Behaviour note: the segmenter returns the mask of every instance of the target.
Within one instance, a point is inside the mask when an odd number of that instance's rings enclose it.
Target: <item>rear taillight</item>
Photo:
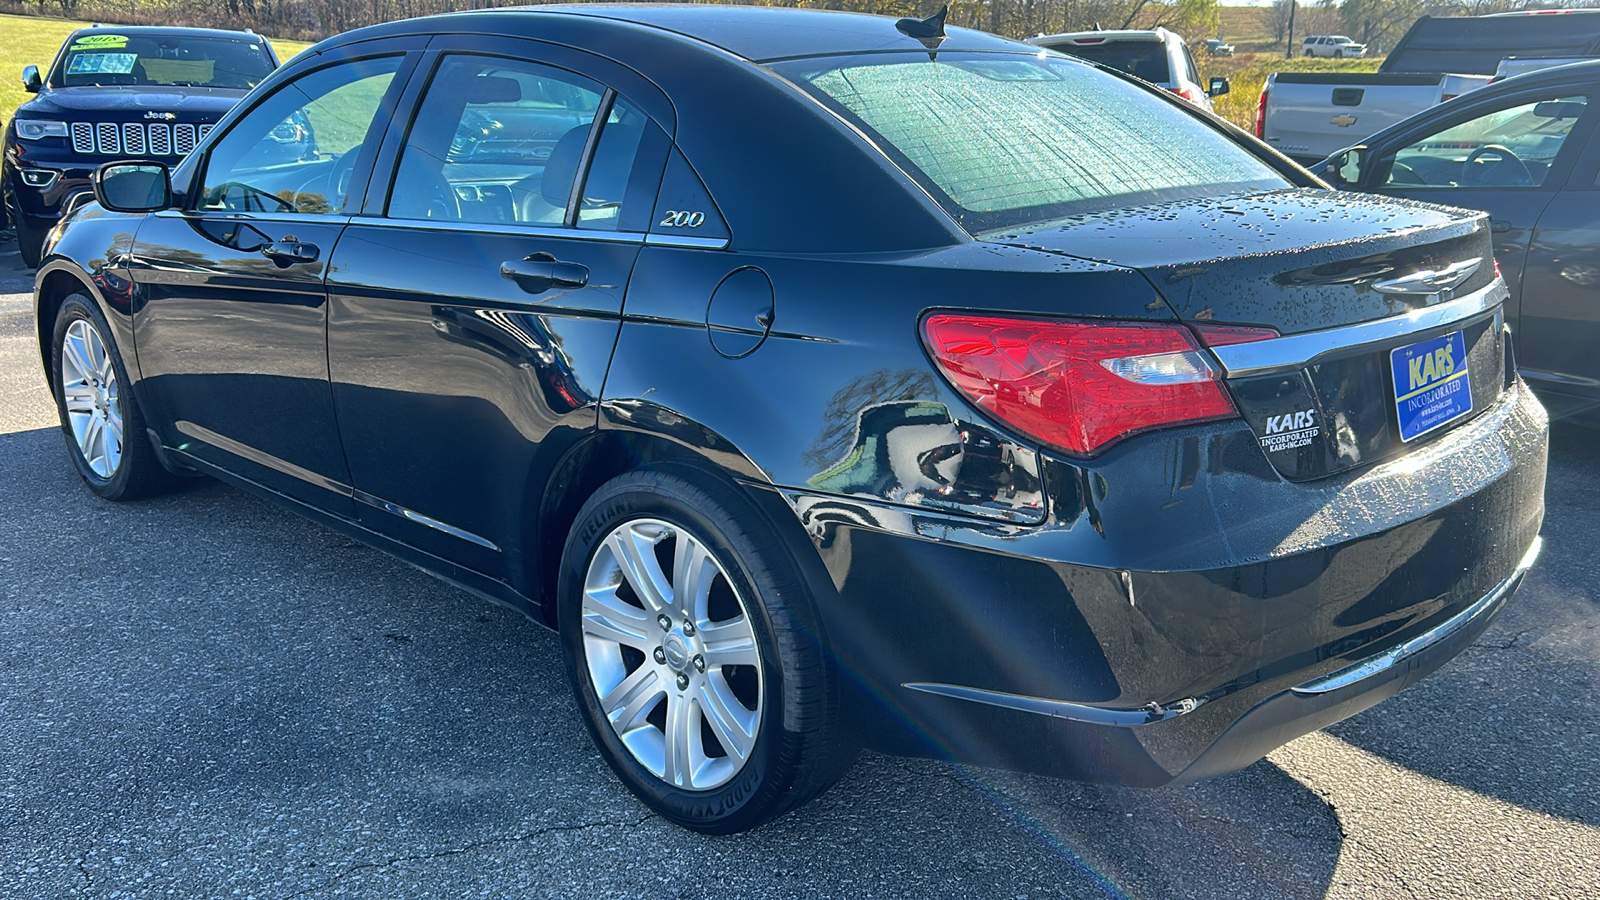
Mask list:
[[[1192,104],[1203,105],[1202,97],[1202,93],[1186,86],[1179,86],[1181,87],[1170,88],[1170,90]]]
[[[1259,97],[1255,120],[1254,133],[1258,138],[1265,139],[1264,133],[1265,129],[1266,111],[1269,89],[1264,87]]]
[[[1200,338],[1202,344],[1208,347],[1217,347],[1277,338],[1281,335],[1275,330],[1270,328],[1245,326],[1210,324],[1197,324],[1191,326]]]
[[[944,313],[928,316],[922,327],[930,354],[952,384],[986,413],[1025,434],[1072,454],[1088,456],[1131,434],[1152,429],[1235,417],[1237,410],[1191,334],[1181,325],[1081,320],[1035,319]]]

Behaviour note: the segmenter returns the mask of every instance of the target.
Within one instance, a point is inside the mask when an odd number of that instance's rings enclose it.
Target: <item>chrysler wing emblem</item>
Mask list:
[[[1397,278],[1374,282],[1372,288],[1384,294],[1425,295],[1437,294],[1450,289],[1468,279],[1482,265],[1482,257],[1448,264],[1438,268],[1425,269]]]
[[[176,113],[170,112],[148,111],[144,115],[145,120],[158,120],[171,121],[177,118]]]
[[[1330,123],[1341,128],[1348,128],[1358,121],[1357,117],[1346,114],[1342,114],[1334,116],[1330,119]]]

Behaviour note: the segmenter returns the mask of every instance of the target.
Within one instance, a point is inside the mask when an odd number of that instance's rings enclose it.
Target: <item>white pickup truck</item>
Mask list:
[[[1377,73],[1277,73],[1269,76],[1257,108],[1256,135],[1302,164],[1314,163],[1418,112],[1489,83],[1504,58],[1514,56],[1522,60],[1600,57],[1600,10],[1564,10],[1471,17],[1421,17],[1400,39]]]

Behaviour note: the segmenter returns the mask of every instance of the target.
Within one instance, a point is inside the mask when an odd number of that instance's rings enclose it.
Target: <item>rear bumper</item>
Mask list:
[[[836,514],[811,532],[839,592],[825,600],[824,623],[842,671],[857,687],[857,717],[870,743],[884,750],[1104,782],[1150,786],[1213,776],[1246,766],[1285,742],[1354,714],[1405,688],[1450,659],[1482,633],[1531,564],[1543,515],[1547,420],[1529,391],[1519,384],[1478,417],[1400,459],[1310,484],[1289,484],[1269,472],[1222,466],[1246,458],[1223,427],[1197,430],[1195,460],[1133,449],[1090,470],[1062,467],[1051,473],[1052,517],[1043,527],[971,527],[899,511],[864,509],[847,525]]]

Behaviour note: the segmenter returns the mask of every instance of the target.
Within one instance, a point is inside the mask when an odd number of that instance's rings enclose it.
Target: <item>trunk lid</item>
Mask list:
[[[989,240],[1137,269],[1147,277],[1174,313],[1192,326],[1231,325],[1274,329],[1280,339],[1215,347],[1234,400],[1261,440],[1262,450],[1285,478],[1306,481],[1377,461],[1474,416],[1497,400],[1507,377],[1498,284],[1484,214],[1380,197],[1298,189],[1201,200],[1186,200],[1090,214],[990,236]]]

